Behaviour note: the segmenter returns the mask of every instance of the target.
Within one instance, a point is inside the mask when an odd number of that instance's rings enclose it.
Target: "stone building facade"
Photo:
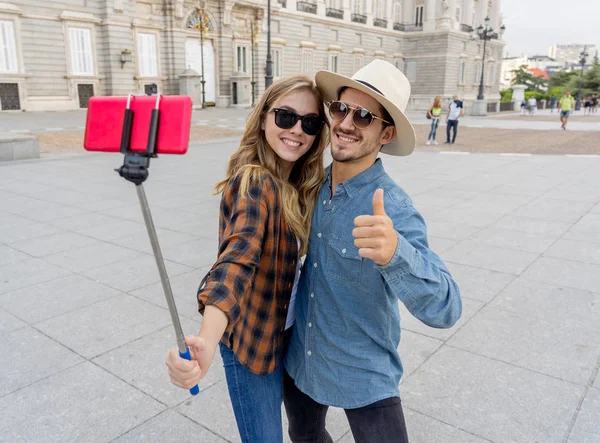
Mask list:
[[[200,72],[204,61],[206,102],[221,107],[233,105],[232,78],[250,82],[253,70],[257,97],[264,89],[267,29],[266,18],[267,0],[4,0],[0,5],[0,103],[3,110],[64,110],[85,107],[90,95],[120,95],[146,92],[149,85],[156,84],[162,94],[177,94],[180,90],[180,76],[190,69]],[[323,68],[350,75],[375,58],[388,60],[404,72],[412,83],[411,109],[425,109],[435,95],[441,95],[446,99],[458,94],[468,106],[476,97],[480,81],[483,42],[472,38],[470,31],[480,25],[488,15],[495,30],[501,25],[500,0],[271,0],[271,35],[274,78],[302,73],[311,75]],[[500,39],[487,43],[484,79],[486,101],[498,103],[503,44]],[[198,9],[205,11],[208,21],[201,52]]]

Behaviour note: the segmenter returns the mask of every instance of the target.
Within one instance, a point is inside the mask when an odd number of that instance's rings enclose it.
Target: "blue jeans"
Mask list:
[[[428,138],[428,140],[432,139],[435,141],[436,136],[436,132],[439,124],[439,118],[434,118],[431,124],[431,129]]]
[[[446,142],[448,143],[452,142],[453,143],[455,142],[458,130],[458,120],[448,120],[447,124],[446,133],[447,138]],[[453,136],[451,141],[450,137],[450,132],[453,127]]]
[[[221,356],[223,361],[229,393],[242,443],[281,443],[283,439],[281,410],[282,404],[282,385],[283,381],[282,362],[280,362],[273,373],[265,375],[256,375],[238,361],[232,350],[219,342]]]

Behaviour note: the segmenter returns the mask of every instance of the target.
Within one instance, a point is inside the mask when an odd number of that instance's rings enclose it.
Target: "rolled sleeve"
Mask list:
[[[265,228],[268,221],[270,202],[275,192],[270,180],[252,181],[247,195],[241,195],[239,187],[240,183],[239,179],[233,179],[224,191],[222,198],[220,220],[221,229],[219,254],[216,262],[205,280],[205,285],[201,285],[197,297],[200,314],[204,312],[205,306],[212,305],[222,310],[227,316],[230,324],[235,324],[240,317],[240,300],[250,293],[255,283],[254,277],[261,260],[262,248],[265,232]]]

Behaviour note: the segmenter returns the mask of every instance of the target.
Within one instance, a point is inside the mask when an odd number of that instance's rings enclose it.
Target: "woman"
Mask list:
[[[437,129],[439,124],[440,117],[442,110],[442,96],[436,96],[431,107],[428,112],[428,116],[432,121],[431,128],[426,145],[438,145],[439,143],[435,140],[436,136]],[[433,142],[430,141],[433,140]]]
[[[324,179],[323,154],[329,138],[322,97],[310,79],[304,76],[294,76],[275,83],[266,91],[251,114],[239,148],[230,159],[226,178],[215,186],[217,193],[222,193],[220,219],[218,259],[200,286],[198,294],[199,311],[204,317],[198,337],[186,337],[193,361],[180,359],[177,348],[171,349],[166,363],[173,383],[185,389],[193,387],[207,373],[218,343],[223,361],[230,396],[242,442],[281,443],[283,438],[281,415],[282,393],[282,360],[287,329],[293,324],[294,294],[301,264],[299,258],[306,253],[313,207]]]

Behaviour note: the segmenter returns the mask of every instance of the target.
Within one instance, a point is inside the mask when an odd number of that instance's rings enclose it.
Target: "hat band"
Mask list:
[[[381,91],[372,85],[364,81],[360,80],[354,80],[366,86],[380,94],[380,95],[385,96]]]

